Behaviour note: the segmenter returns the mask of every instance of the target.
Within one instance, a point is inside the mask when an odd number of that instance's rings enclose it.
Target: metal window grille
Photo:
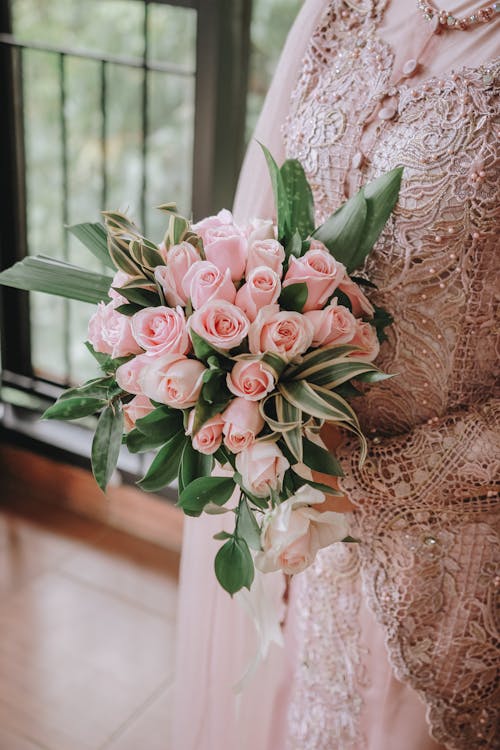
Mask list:
[[[72,135],[67,109],[71,98],[71,77],[68,72],[75,60],[86,61],[97,77],[98,92],[95,116],[99,126],[99,159],[96,204],[101,207],[118,207],[108,205],[111,178],[109,124],[110,70],[134,70],[140,78],[139,132],[140,168],[140,193],[136,216],[148,231],[148,175],[147,164],[151,131],[152,82],[155,76],[184,81],[192,87],[193,105],[191,164],[191,210],[194,218],[200,218],[231,204],[243,152],[251,10],[251,0],[128,0],[142,15],[142,51],[139,55],[107,53],[32,40],[26,41],[13,34],[12,11],[15,0],[0,0],[0,88],[3,106],[0,122],[0,268],[6,268],[29,253],[27,179],[31,165],[26,149],[26,131],[29,124],[23,87],[27,55],[36,50],[54,59],[57,81],[58,165],[61,175],[62,198],[58,211],[61,224],[71,221],[70,203],[72,196],[70,143]],[[87,467],[91,436],[85,426],[56,423],[39,423],[39,411],[73,378],[82,380],[70,369],[71,305],[81,304],[59,301],[63,328],[65,373],[58,381],[35,370],[33,363],[33,310],[28,293],[0,286],[0,331],[1,349],[0,438]],[[150,38],[151,16],[156,6],[175,6],[192,10],[196,15],[195,64],[191,68],[155,59],[151,52]],[[133,477],[142,470],[141,461],[129,456],[121,464],[122,474]],[[68,238],[61,233],[61,255],[68,257]],[[48,247],[40,251],[51,256],[53,248]],[[160,199],[177,199],[167,192]],[[77,220],[96,220],[91,216],[82,216]],[[79,7],[91,5],[90,0],[83,0]],[[45,297],[45,306],[57,298]],[[101,5],[113,0],[100,0]]]
[[[27,218],[26,176],[30,165],[25,152],[26,115],[23,85],[26,56],[34,50],[51,55],[57,63],[59,156],[62,187],[61,224],[70,222],[69,204],[71,199],[69,143],[72,128],[67,115],[70,82],[67,70],[74,59],[86,60],[98,71],[99,103],[96,115],[100,123],[100,159],[99,204],[108,208],[109,162],[108,121],[109,71],[118,68],[137,71],[141,77],[140,130],[141,167],[138,218],[147,233],[148,147],[150,132],[151,82],[153,75],[162,74],[166,79],[182,79],[194,86],[194,106],[191,207],[195,219],[231,204],[243,150],[251,0],[129,0],[142,6],[142,53],[140,57],[122,54],[108,54],[34,41],[25,41],[14,36],[12,25],[12,0],[0,0],[0,78],[3,95],[3,116],[0,120],[0,192],[2,196],[0,237],[1,265],[5,268],[29,253]],[[28,293],[1,288],[2,357],[3,382],[36,390],[45,379],[34,371],[32,360],[33,343]],[[155,5],[179,6],[192,9],[196,14],[196,66],[192,69],[153,59],[150,53],[150,15]],[[70,303],[64,301],[62,305],[65,375],[60,379],[64,385],[72,379],[69,351],[71,334]],[[68,237],[65,232],[62,236],[62,258],[68,257]]]

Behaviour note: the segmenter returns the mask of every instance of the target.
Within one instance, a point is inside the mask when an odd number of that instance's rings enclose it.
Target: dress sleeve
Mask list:
[[[360,469],[358,447],[349,439],[337,450],[346,474],[340,483],[357,509],[355,515],[363,565],[363,584],[376,617],[384,627],[389,655],[397,678],[413,686],[427,705],[427,715],[434,739],[455,750],[496,748],[495,731],[498,718],[498,630],[495,603],[500,592],[499,547],[500,507],[498,497],[498,481],[500,474],[500,400],[496,400],[426,423],[401,436],[371,440],[368,460]]]

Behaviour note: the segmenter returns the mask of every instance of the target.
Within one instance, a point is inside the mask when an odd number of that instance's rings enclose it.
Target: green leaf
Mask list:
[[[183,429],[183,415],[181,410],[170,408],[162,404],[145,416],[137,420],[135,425],[143,434],[161,439],[165,442]]]
[[[237,536],[245,540],[250,548],[258,551],[262,549],[261,544],[261,530],[253,512],[250,509],[246,498],[243,498],[240,502],[238,510],[237,532]]]
[[[121,403],[104,407],[100,416],[92,444],[91,458],[93,474],[99,486],[104,492],[117,463],[120,451],[124,419]]]
[[[346,266],[348,271],[356,266],[354,260],[358,247],[361,242],[367,217],[367,203],[362,189],[360,191],[340,207],[326,220],[324,224],[315,231],[313,236],[324,244],[335,258]]]
[[[177,477],[179,464],[184,446],[187,439],[183,430],[181,430],[171,437],[167,442],[159,451],[149,468],[146,474],[137,484],[144,490],[150,492],[154,492],[159,490],[173,481]]]
[[[233,538],[233,535],[228,533],[229,532],[221,531],[214,535],[213,534],[213,539],[218,540],[225,540]]]
[[[278,240],[282,240],[286,237],[289,225],[289,206],[282,174],[269,150],[264,145],[260,143],[262,149],[266,160],[271,180],[276,209],[278,230]]]
[[[227,352],[221,352],[213,347],[204,339],[191,328],[189,328],[189,335],[193,344],[193,348],[196,358],[207,364],[209,358],[214,358],[220,366],[223,362],[230,361],[227,355]]]
[[[308,294],[307,284],[304,282],[297,282],[282,288],[282,290],[278,301],[281,308],[287,310],[302,312],[304,306],[307,300]]]
[[[109,255],[107,243],[107,235],[105,227],[100,223],[81,223],[73,225],[67,227],[67,230],[74,236],[102,263],[107,267],[114,271],[115,266]]]
[[[310,416],[335,422],[348,422],[357,424],[357,418],[354,412],[347,402],[339,395],[316,386],[312,386],[305,381],[301,380],[287,383],[282,382],[278,384],[278,388],[283,397]]]
[[[109,302],[108,292],[112,282],[112,278],[77,267],[62,261],[39,255],[25,258],[0,274],[0,284],[25,290],[42,292],[94,304],[103,301]]]
[[[295,159],[289,159],[282,165],[280,170],[288,202],[288,229],[291,237],[297,232],[301,238],[306,238],[310,236],[314,230],[314,202],[312,192],[301,163]]]
[[[204,423],[224,410],[229,402],[233,397],[226,385],[226,380],[225,373],[222,382],[218,375],[218,371],[208,371],[205,374],[209,380],[203,384],[200,394],[196,403],[192,431],[192,435],[195,436]],[[213,379],[210,373],[214,373]]]
[[[345,382],[355,378],[360,378],[364,373],[377,374],[383,375],[374,365],[368,362],[359,361],[353,358],[347,357],[338,358],[331,363],[327,362],[323,362],[309,367],[301,372],[298,378],[307,380],[313,384],[322,386],[329,389],[333,389]]]
[[[341,540],[341,542],[348,543],[360,543],[360,540],[355,538],[351,536],[347,536]]]
[[[116,396],[122,392],[120,388],[113,377],[108,376],[93,379],[80,386],[68,389],[60,395],[59,400],[71,398],[94,398],[108,400]]]
[[[277,418],[278,422],[285,424],[296,422],[297,426],[288,431],[283,432],[283,438],[294,458],[298,462],[303,462],[302,427],[302,413],[300,409],[282,397],[277,396],[275,401],[276,405]]]
[[[108,374],[110,373],[114,373],[118,367],[125,363],[134,357],[136,355],[130,355],[123,357],[112,359],[110,355],[96,351],[90,342],[86,341],[84,344],[88,350],[96,360],[103,371]]]
[[[364,383],[374,384],[394,377],[394,374],[384,373],[379,370],[372,371],[368,371],[356,377],[356,381],[357,380]]]
[[[253,560],[247,544],[245,540],[237,538],[232,538],[223,545],[218,552],[215,559],[215,571],[217,579],[221,585],[231,596],[244,587],[250,589],[254,576],[254,569]]]
[[[201,477],[194,480],[184,488],[179,497],[178,504],[188,516],[199,516],[202,512],[205,506],[210,502],[214,503],[219,506],[223,506],[230,498],[235,488],[235,483],[232,477]]]
[[[366,202],[367,212],[361,239],[357,246],[355,254],[351,260],[348,271],[361,266],[376,242],[398,200],[403,171],[403,167],[398,167],[384,174],[364,187],[364,195]]]
[[[303,440],[303,460],[304,464],[314,471],[333,476],[344,476],[340,463],[333,454],[304,437]]]
[[[73,420],[94,414],[107,405],[107,400],[102,398],[86,397],[70,397],[59,400],[45,411],[41,418],[46,419]]]
[[[144,308],[138,304],[132,303],[128,303],[126,304],[122,304],[115,308],[117,312],[130,317],[138,312]]]
[[[262,362],[266,363],[273,371],[276,380],[278,380],[282,373],[285,369],[287,365],[287,362],[277,355],[271,352],[267,352],[261,356]]]
[[[194,449],[190,440],[188,440],[185,445],[182,455],[179,469],[178,480],[178,488],[180,494],[193,481],[198,478],[209,477],[213,466],[213,456],[202,454]]]
[[[225,371],[218,369],[212,369],[206,371],[203,376],[204,384],[202,388],[202,398],[209,404],[216,404],[227,403],[232,397],[231,393],[227,387],[227,375]]]
[[[385,332],[385,328],[391,325],[394,321],[392,315],[386,310],[384,308],[375,306],[374,311],[374,317],[370,322],[375,326],[378,338],[380,343],[387,340],[387,336]]]
[[[144,434],[144,433],[137,429],[132,429],[125,437],[125,442],[129,451],[132,453],[137,453],[148,452],[157,449],[165,443],[165,439],[157,436]]]
[[[326,363],[332,364],[341,358],[346,354],[356,350],[356,346],[344,345],[327,346],[315,349],[303,356],[299,365],[290,365],[284,374],[286,378],[297,378],[305,371],[310,368]]]
[[[143,308],[159,306],[160,300],[157,293],[146,289],[119,287],[121,288],[113,287],[118,293],[124,297],[131,303],[138,305]]]
[[[298,230],[295,230],[285,249],[285,255],[288,259],[292,255],[297,258],[302,255],[303,246],[303,242]]]

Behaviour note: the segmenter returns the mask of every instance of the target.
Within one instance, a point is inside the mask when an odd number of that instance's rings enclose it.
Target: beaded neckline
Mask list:
[[[499,16],[500,12],[500,2],[495,2],[480,9],[476,12],[461,18],[456,17],[449,11],[436,9],[430,4],[428,0],[417,0],[417,7],[423,14],[425,20],[433,24],[433,30],[437,32],[441,30],[460,30],[465,31],[477,25],[489,22]]]

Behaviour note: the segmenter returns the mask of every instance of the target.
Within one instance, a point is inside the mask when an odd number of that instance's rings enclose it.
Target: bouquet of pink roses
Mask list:
[[[219,583],[231,594],[252,584],[255,565],[263,571],[299,572],[312,562],[318,549],[337,541],[351,541],[343,515],[317,509],[335,490],[313,480],[313,472],[341,477],[342,467],[324,446],[318,433],[327,420],[359,435],[363,460],[367,445],[350,399],[360,393],[354,383],[372,383],[387,377],[373,363],[390,316],[370,303],[360,287],[370,281],[349,276],[371,250],[397,199],[402,170],[394,170],[363,189],[316,229],[312,193],[299,161],[289,159],[280,169],[265,148],[276,201],[276,221],[256,219],[239,227],[228,210],[194,224],[177,213],[174,203],[160,207],[169,215],[168,229],[161,245],[147,240],[131,220],[120,212],[104,212],[105,224],[80,224],[69,229],[115,273],[111,278],[42,257],[29,258],[0,275],[0,283],[57,294],[99,304],[89,323],[87,346],[101,367],[104,375],[67,391],[45,412],[45,418],[74,419],[99,413],[92,451],[92,466],[97,481],[104,490],[117,462],[122,441],[133,452],[158,451],[139,487],[153,492],[178,479],[179,505],[186,514],[232,512],[235,530],[216,535],[223,543],[214,561]]]

